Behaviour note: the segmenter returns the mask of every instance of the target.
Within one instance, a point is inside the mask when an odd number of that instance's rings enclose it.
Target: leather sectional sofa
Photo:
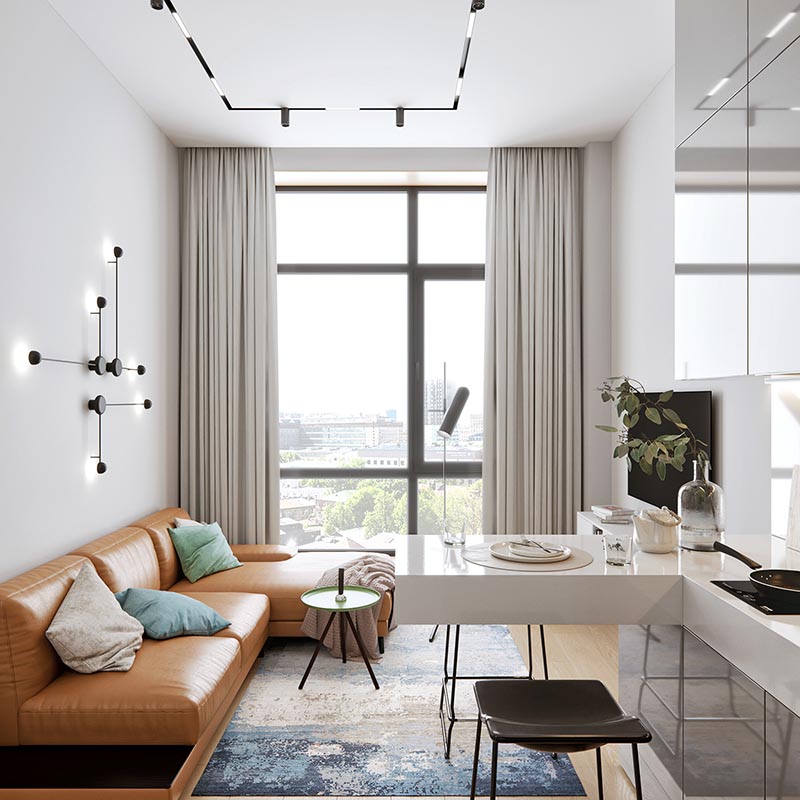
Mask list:
[[[189,583],[183,576],[168,531],[175,518],[190,516],[182,508],[166,508],[0,585],[0,797],[57,799],[62,798],[177,798],[224,719],[268,636],[301,636],[300,628],[306,609],[300,601],[302,592],[314,586],[324,570],[351,558],[335,551],[299,553],[280,545],[241,545],[232,547],[243,566]],[[183,637],[161,641],[145,639],[130,672],[83,675],[65,669],[44,633],[81,567],[88,560],[113,592],[133,586],[181,592],[201,600],[232,622],[230,627],[211,637]],[[388,594],[379,613],[378,636],[387,635],[392,601]],[[146,762],[114,773],[107,765],[117,759],[123,763],[127,753]],[[41,759],[41,774],[15,776],[9,772],[28,770]],[[61,764],[62,777],[53,774],[53,764]]]

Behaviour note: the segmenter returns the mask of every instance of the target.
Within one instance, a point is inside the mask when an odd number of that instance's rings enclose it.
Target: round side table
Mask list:
[[[325,637],[330,629],[337,614],[341,614],[343,618],[341,622],[341,639],[342,661],[346,663],[346,622],[354,636],[360,652],[376,690],[380,688],[373,671],[362,639],[349,612],[372,607],[380,601],[380,592],[370,588],[346,585],[344,589],[344,600],[337,600],[338,587],[321,587],[304,592],[301,596],[301,600],[306,606],[321,611],[328,611],[330,615],[299,685],[299,689],[302,690],[323,644]]]

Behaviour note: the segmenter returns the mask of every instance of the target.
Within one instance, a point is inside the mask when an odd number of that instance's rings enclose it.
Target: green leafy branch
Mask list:
[[[699,440],[674,410],[667,405],[674,394],[672,390],[662,392],[655,401],[648,396],[644,387],[640,382],[626,376],[608,378],[598,390],[604,403],[612,403],[623,427],[596,425],[599,430],[617,434],[618,441],[613,453],[614,458],[626,458],[629,472],[636,463],[645,474],[651,475],[655,472],[662,482],[666,477],[667,467],[671,466],[679,472],[683,471],[687,456],[702,463],[708,463],[707,443]],[[657,426],[665,425],[666,433],[654,437],[647,437],[638,432],[632,432],[643,416]]]

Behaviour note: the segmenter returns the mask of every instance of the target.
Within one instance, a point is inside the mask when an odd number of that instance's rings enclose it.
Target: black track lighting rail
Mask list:
[[[172,0],[151,0],[151,7],[158,10],[166,6],[202,68],[214,87],[227,110],[234,112],[280,112],[281,127],[290,127],[290,112],[319,112],[343,110],[323,107],[285,106],[234,106],[228,98],[202,52],[183,21]],[[402,107],[388,106],[357,107],[352,110],[362,112],[387,112],[395,114],[395,125],[403,128],[405,112],[422,112],[457,111],[462,93],[476,16],[485,6],[485,0],[470,0],[467,29],[457,76],[456,87],[452,104],[447,106],[427,106],[423,107],[409,106]]]

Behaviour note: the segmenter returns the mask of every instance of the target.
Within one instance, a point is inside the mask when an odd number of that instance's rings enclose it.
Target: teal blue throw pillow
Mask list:
[[[114,594],[116,598],[125,612],[139,621],[142,625],[147,636],[154,639],[166,639],[187,635],[211,636],[232,624],[213,609],[198,600],[172,592],[140,588],[130,588]]]
[[[187,579],[193,583],[206,576],[222,571],[241,566],[241,562],[235,557],[217,522],[208,525],[186,526],[169,529],[171,539],[179,558],[183,572]]]

